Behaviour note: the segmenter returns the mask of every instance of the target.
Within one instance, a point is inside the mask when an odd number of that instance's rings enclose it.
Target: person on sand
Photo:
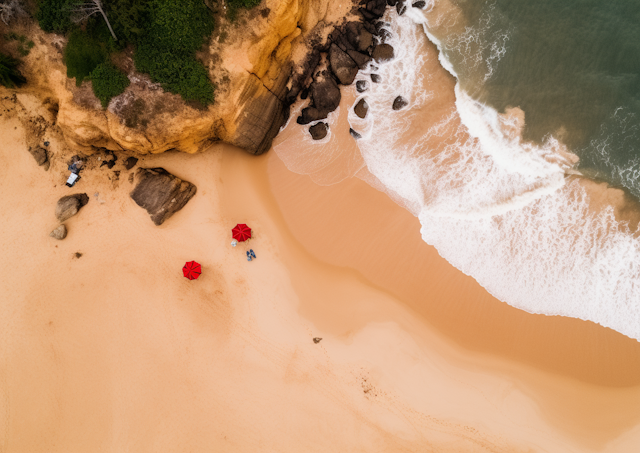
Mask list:
[[[238,243],[239,242],[235,239],[234,238],[231,242],[231,246],[234,247],[236,247]]]
[[[250,255],[254,258],[256,258],[256,256],[253,250],[251,248],[249,252],[247,253],[249,254],[250,252]]]
[[[246,252],[247,256],[247,260],[249,261],[252,261],[252,257],[249,251]]]

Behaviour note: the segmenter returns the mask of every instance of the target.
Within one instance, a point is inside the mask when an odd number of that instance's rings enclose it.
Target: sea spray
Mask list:
[[[455,103],[448,108],[438,103],[438,94],[431,85],[434,76],[424,69],[430,58],[438,58],[445,69],[456,75],[444,52],[427,52],[430,41],[440,44],[430,33],[423,13],[411,7],[405,16],[388,13],[390,42],[396,50],[395,60],[385,64],[372,64],[358,74],[358,80],[369,80],[374,72],[382,80],[360,96],[348,86],[355,101],[365,97],[370,111],[364,120],[348,112],[349,125],[363,136],[357,142],[363,165],[340,166],[339,178],[333,177],[337,162],[358,162],[350,150],[341,156],[339,147],[333,147],[330,158],[316,159],[313,142],[291,153],[291,147],[276,146],[275,150],[289,168],[325,182],[356,175],[383,191],[420,218],[423,239],[436,247],[441,255],[462,271],[472,276],[492,294],[511,305],[529,312],[569,316],[593,321],[640,340],[640,243],[624,225],[617,222],[610,207],[595,213],[590,209],[588,195],[577,179],[567,180],[565,176],[575,161],[559,141],[550,136],[540,145],[522,141],[522,122],[517,111],[502,114],[474,99],[456,82]],[[410,102],[405,109],[397,112],[390,109],[394,97],[401,95]]]

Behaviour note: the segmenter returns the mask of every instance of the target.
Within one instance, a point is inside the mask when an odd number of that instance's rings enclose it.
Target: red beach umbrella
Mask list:
[[[251,238],[251,229],[245,224],[237,224],[232,230],[233,238],[240,242],[246,241],[247,239]]]
[[[191,280],[196,279],[200,276],[201,272],[201,265],[194,261],[190,261],[185,264],[182,270],[185,277]]]

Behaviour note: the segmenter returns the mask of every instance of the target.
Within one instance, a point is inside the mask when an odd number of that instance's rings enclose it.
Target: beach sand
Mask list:
[[[5,114],[0,120],[0,232],[2,255],[0,278],[0,452],[169,451],[371,451],[506,452],[529,451],[630,451],[640,438],[640,371],[638,342],[589,322],[526,314],[492,298],[474,280],[453,268],[419,238],[419,222],[383,194],[355,179],[325,188],[286,170],[274,152],[258,158],[224,145],[197,155],[170,153],[140,158],[139,167],[163,167],[199,187],[195,198],[159,228],[128,196],[132,186],[120,159],[112,170],[99,166],[97,156],[74,189],[65,188],[67,151],[55,133],[50,138],[54,159],[47,173],[27,153],[23,123]],[[62,242],[50,238],[57,198],[84,191],[92,200],[66,224],[70,234]],[[230,229],[238,222],[250,224],[256,237],[232,249]],[[193,282],[182,277],[181,266],[190,259],[202,263],[203,275]],[[253,247],[258,259],[247,263],[244,252]]]

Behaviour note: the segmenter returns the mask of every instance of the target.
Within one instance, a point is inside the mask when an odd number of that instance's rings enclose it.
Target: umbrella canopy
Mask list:
[[[185,277],[191,280],[196,279],[200,276],[201,272],[201,265],[194,261],[190,261],[185,264],[183,268],[183,273]]]
[[[237,224],[232,230],[233,238],[240,242],[246,241],[247,239],[251,238],[251,229],[245,224]]]

